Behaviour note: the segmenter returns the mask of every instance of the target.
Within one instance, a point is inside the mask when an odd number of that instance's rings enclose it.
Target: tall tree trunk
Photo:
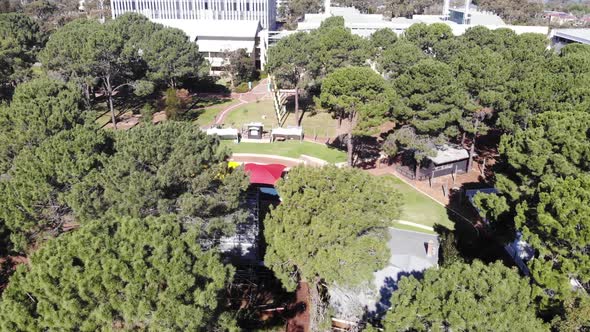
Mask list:
[[[474,128],[474,133],[472,143],[470,149],[468,163],[467,168],[467,172],[469,172],[471,170],[473,162],[473,158],[475,146],[478,131],[479,121],[480,123],[479,119],[476,119],[475,125]]]
[[[462,133],[461,146],[462,147],[464,147],[465,140],[466,136],[466,132],[465,131]]]
[[[107,94],[109,106],[111,114],[112,122],[115,130],[116,128],[117,130],[117,126],[115,114],[113,103],[113,97],[112,99],[113,94],[113,90],[110,81],[110,77],[106,76],[104,80],[104,86],[106,94]]]
[[[417,181],[419,176],[420,162],[418,161],[416,161],[415,168],[415,180]]]
[[[296,85],[295,92],[295,112],[296,122],[297,126],[300,126],[301,118],[299,112],[299,89]]]
[[[111,114],[112,122],[114,126],[115,129],[117,129],[117,125],[114,108],[113,105],[113,101],[112,94],[110,93],[108,93],[108,100]]]
[[[476,135],[474,135],[472,144],[471,145],[470,149],[468,162],[467,171],[468,172],[471,170],[473,162],[473,158],[474,152],[475,147]]]
[[[353,151],[354,146],[353,139],[353,119],[352,114],[349,118],[348,138],[347,143],[347,153],[348,165],[353,168],[353,161],[354,163],[353,156]]]

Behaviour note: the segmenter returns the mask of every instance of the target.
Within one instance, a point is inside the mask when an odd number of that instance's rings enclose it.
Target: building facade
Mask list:
[[[134,12],[142,14],[152,20],[208,20],[259,21],[263,29],[274,30],[276,23],[276,0],[112,0],[111,5],[113,19],[127,12]]]

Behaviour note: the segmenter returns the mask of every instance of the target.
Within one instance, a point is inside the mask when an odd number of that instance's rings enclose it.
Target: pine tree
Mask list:
[[[233,273],[232,268],[220,263],[219,256],[211,251],[204,253],[195,240],[199,237],[198,230],[183,231],[172,215],[157,218],[151,217],[143,219],[123,217],[92,221],[74,232],[50,241],[31,256],[29,265],[20,265],[3,294],[0,303],[0,329],[4,331],[75,330],[81,331],[118,330],[174,331],[212,331],[216,327],[223,309],[220,305],[220,293]]]

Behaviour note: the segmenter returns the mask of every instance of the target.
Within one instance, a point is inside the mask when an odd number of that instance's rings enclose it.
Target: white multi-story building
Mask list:
[[[276,20],[276,0],[111,0],[111,9],[113,18],[128,12],[135,12],[140,13],[153,20],[208,20],[259,21],[263,29],[267,29],[271,30],[275,28]]]

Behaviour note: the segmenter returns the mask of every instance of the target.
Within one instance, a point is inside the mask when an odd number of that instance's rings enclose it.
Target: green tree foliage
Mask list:
[[[204,64],[204,58],[199,53],[197,44],[189,39],[189,38],[182,30],[170,28],[165,28],[156,32],[147,39],[143,51],[142,57],[146,62],[148,68],[147,77],[150,81],[157,82],[165,82],[169,87],[176,88],[180,80],[198,76]]]
[[[116,116],[113,103],[115,93],[125,88],[134,89],[136,94],[145,94],[151,92],[146,83],[146,79],[155,84],[166,84],[174,88],[183,78],[196,77],[204,62],[195,43],[191,42],[186,35],[179,30],[167,28],[146,21],[136,15],[130,14],[121,16],[121,23],[116,20],[103,24],[89,20],[78,20],[68,24],[54,33],[41,55],[42,62],[50,70],[59,72],[67,79],[82,85],[87,92],[89,86],[100,86],[107,97],[113,123],[116,127]]]
[[[323,2],[318,0],[289,0],[282,2],[281,6],[278,8],[278,12],[279,16],[285,20],[285,27],[289,29],[295,29],[298,21],[303,18],[305,14],[310,13],[320,13],[323,9]]]
[[[548,331],[548,327],[536,317],[531,296],[531,287],[526,279],[521,278],[516,271],[508,269],[499,262],[487,266],[476,260],[472,265],[457,263],[445,268],[426,270],[423,280],[419,280],[412,276],[402,278],[399,283],[399,289],[393,293],[392,302],[393,307],[383,319],[384,331],[476,331],[480,330],[507,331]]]
[[[408,69],[426,57],[422,50],[412,43],[402,40],[401,39],[383,51],[380,57],[377,58],[378,69],[388,78],[394,79],[401,75],[406,73]]]
[[[255,62],[252,56],[249,56],[246,49],[239,49],[234,51],[226,51],[223,56],[224,60],[223,68],[224,74],[229,78],[231,87],[233,89],[240,84],[253,80],[256,71]]]
[[[514,199],[519,199],[522,195],[527,196],[536,190],[541,180],[547,178],[573,176],[590,170],[590,144],[589,137],[590,119],[586,113],[578,112],[547,112],[534,118],[529,127],[525,130],[518,129],[513,135],[507,135],[502,138],[499,148],[499,152],[509,168],[497,176],[497,189]]]
[[[483,106],[505,108],[505,96],[507,88],[506,85],[510,80],[511,68],[509,64],[501,54],[493,51],[489,48],[471,47],[464,50],[457,55],[452,65],[454,72],[458,74],[457,78],[467,91],[472,100]]]
[[[336,284],[344,287],[357,285],[372,279],[372,273],[383,266],[388,259],[389,255],[386,245],[385,229],[400,213],[401,196],[390,183],[356,169],[340,169],[333,167],[316,168],[298,167],[291,170],[287,179],[279,181],[277,188],[283,202],[274,209],[264,221],[265,228],[264,235],[268,245],[265,260],[287,289],[294,290],[299,279],[316,283],[320,278],[329,285]]]
[[[410,18],[416,14],[424,14],[425,10],[430,7],[439,3],[434,0],[388,0],[384,2],[389,13],[391,11],[391,17],[405,17]]]
[[[397,78],[394,83],[397,91],[400,96],[405,107],[397,109],[394,115],[395,119],[403,123],[408,123],[415,127],[417,134],[423,134],[435,137],[443,134],[449,137],[456,137],[459,133],[458,123],[465,111],[474,107],[469,102],[466,91],[458,84],[450,66],[432,59],[426,59],[409,68],[407,73]]]
[[[513,222],[516,228],[522,231],[524,237],[537,251],[537,257],[530,262],[529,267],[539,288],[536,294],[544,299],[542,309],[556,309],[564,300],[571,296],[570,278],[576,278],[587,285],[590,265],[587,253],[590,242],[590,222],[588,218],[587,203],[590,196],[590,179],[584,174],[590,170],[590,153],[589,136],[590,120],[586,113],[578,112],[546,112],[535,117],[526,130],[518,129],[511,135],[506,135],[502,138],[499,149],[503,163],[497,168],[496,185],[500,192],[499,197],[493,195],[476,199],[480,208],[490,220],[496,222],[497,227],[511,227]]]
[[[371,53],[378,56],[385,50],[391,47],[395,44],[398,39],[397,35],[392,29],[386,28],[382,28],[372,33],[369,39],[370,43],[368,44],[371,49]]]
[[[0,182],[0,217],[5,223],[11,232],[11,238],[16,250],[25,250],[28,241],[35,240],[43,237],[45,231],[51,231],[56,235],[64,223],[75,221],[75,217],[68,203],[71,187],[79,183],[90,171],[98,169],[106,160],[111,143],[105,132],[92,128],[78,127],[72,130],[63,131],[42,142],[39,147],[25,149],[17,157],[7,175],[7,179]]]
[[[335,117],[348,122],[348,136],[347,145],[349,165],[353,165],[354,135],[363,135],[369,133],[371,128],[379,125],[385,117],[389,115],[392,107],[396,100],[395,93],[381,76],[368,67],[349,67],[339,69],[327,76],[322,85],[320,100],[323,106],[329,108]]]
[[[574,298],[570,298],[565,301],[565,311],[562,318],[559,318],[552,322],[552,324],[557,331],[571,332],[584,331],[590,329],[590,298],[588,295],[582,296]]]
[[[525,0],[478,0],[477,3],[482,10],[491,11],[502,17],[505,21],[511,24],[518,24],[537,23],[542,13],[543,7],[543,3],[537,1],[533,2]]]
[[[69,129],[83,122],[84,116],[82,109],[82,97],[77,87],[70,84],[65,84],[54,79],[44,78],[38,78],[22,84],[17,87],[10,105],[0,105],[0,173],[4,173],[11,165],[12,161],[24,147],[31,147],[38,146],[41,142],[63,130]]]
[[[323,21],[319,29],[315,30],[311,33],[311,37],[314,41],[311,45],[312,62],[310,66],[315,78],[322,78],[339,68],[350,66],[363,66],[368,58],[367,47],[368,41],[359,36],[353,34],[344,25],[344,18],[335,16],[327,19]]]
[[[383,144],[383,151],[391,158],[395,157],[401,149],[402,150],[411,152],[415,162],[415,177],[418,178],[420,166],[426,157],[432,157],[436,156],[435,146],[435,142],[438,142],[438,139],[433,139],[425,135],[419,135],[413,127],[407,125],[398,129],[387,137]]]
[[[23,14],[11,13],[7,14],[0,14],[0,86],[5,85],[14,85],[24,80],[30,76],[31,72],[31,66],[35,63],[37,53],[43,46],[45,41],[45,37],[37,23]]]
[[[21,265],[3,294],[0,304],[0,325],[4,331],[31,330],[73,330],[86,331],[109,330],[190,331],[214,331],[219,319],[219,294],[233,273],[232,269],[221,264],[215,252],[203,252],[195,240],[200,236],[194,229],[186,231],[170,216],[139,219],[124,217],[94,221],[71,233],[49,242],[31,256],[30,266]]]
[[[181,222],[200,228],[205,233],[216,236],[224,232],[231,232],[243,216],[240,212],[241,195],[248,185],[247,177],[240,171],[228,173],[225,161],[229,151],[220,147],[217,139],[207,135],[191,124],[171,121],[164,124],[142,126],[129,131],[117,133],[114,154],[102,171],[90,173],[83,182],[72,188],[73,196],[78,199],[72,203],[74,209],[83,220],[99,218],[104,214],[111,212],[115,215],[127,215],[135,217],[155,216],[175,213]]]
[[[590,200],[590,176],[583,174],[577,178],[569,177],[564,179],[548,180],[541,183],[538,191],[533,198],[536,204],[530,204],[526,201],[522,202],[516,207],[517,213],[515,220],[517,227],[522,230],[524,238],[538,251],[537,257],[530,264],[532,275],[536,283],[540,286],[539,295],[561,300],[571,296],[572,288],[570,281],[571,277],[577,280],[583,285],[587,285],[590,281],[590,258],[587,251],[590,246],[590,208],[588,204]]]
[[[423,52],[430,55],[434,54],[434,50],[438,43],[448,39],[453,38],[452,30],[448,25],[441,23],[436,23],[428,25],[424,23],[420,23],[411,25],[404,33],[404,38],[418,46]]]
[[[50,70],[58,73],[66,79],[73,81],[79,84],[87,82],[93,79],[93,54],[96,50],[86,45],[90,45],[90,37],[97,32],[101,26],[98,22],[90,20],[76,20],[66,25],[53,34],[45,47],[39,55],[41,61],[45,67]]]
[[[165,93],[165,112],[167,119],[174,120],[178,119],[184,107],[182,100],[178,97],[176,89],[172,88],[168,88]]]
[[[272,73],[282,87],[295,89],[295,115],[297,120],[300,121],[299,108],[299,89],[304,88],[307,82],[311,79],[310,74],[310,66],[313,60],[314,55],[311,50],[311,46],[313,42],[313,38],[310,34],[303,32],[299,32],[281,39],[276,45],[269,49],[267,67],[268,71]]]

